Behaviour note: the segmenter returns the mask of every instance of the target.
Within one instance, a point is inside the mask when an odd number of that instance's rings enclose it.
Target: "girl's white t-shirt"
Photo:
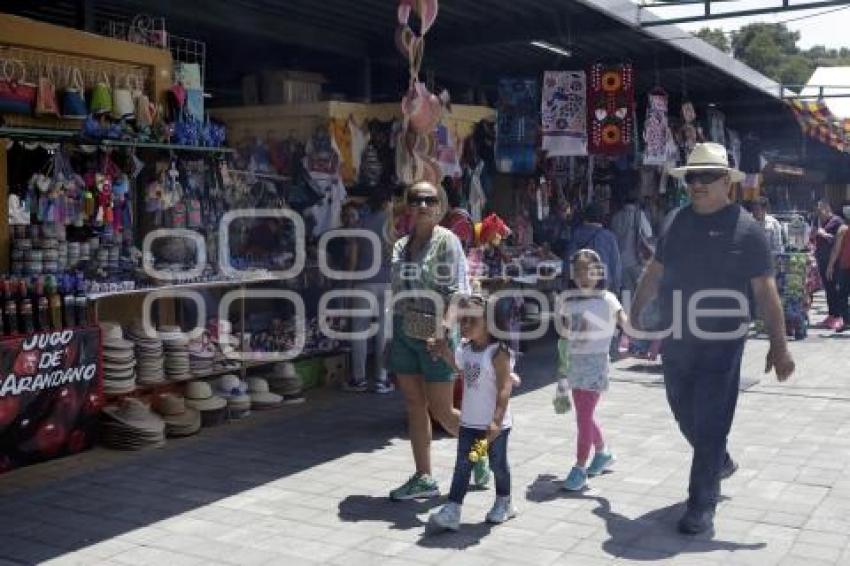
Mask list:
[[[493,344],[481,351],[475,351],[469,343],[465,343],[457,348],[455,356],[457,365],[462,371],[462,377],[464,384],[464,390],[461,413],[461,426],[475,429],[486,430],[493,419],[496,407],[498,395],[498,383],[493,362],[493,358],[499,347],[499,343]],[[502,429],[509,429],[512,425],[512,417],[509,401],[502,423]],[[510,371],[513,371],[514,361],[511,356]]]
[[[616,296],[608,290],[585,297],[581,296],[565,301],[560,314],[566,318],[568,324],[567,337],[570,353],[579,355],[586,354],[600,354],[609,352],[610,344],[617,328],[617,313],[624,309]]]

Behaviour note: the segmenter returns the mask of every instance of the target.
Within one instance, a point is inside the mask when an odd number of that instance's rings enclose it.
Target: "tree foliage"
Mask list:
[[[801,85],[807,82],[816,67],[821,66],[850,65],[850,48],[844,47],[838,49],[815,46],[807,50],[801,50],[798,46],[800,33],[788,29],[786,25],[781,23],[755,23],[744,26],[731,34],[731,41],[721,29],[702,28],[696,35],[724,52],[731,53],[734,57],[767,76],[781,83],[791,85]]]
[[[695,35],[725,53],[729,53],[731,47],[726,34],[722,29],[705,27],[699,30]]]

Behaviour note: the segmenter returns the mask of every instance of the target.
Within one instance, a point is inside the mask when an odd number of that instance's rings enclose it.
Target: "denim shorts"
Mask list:
[[[423,375],[425,382],[450,382],[454,380],[455,374],[454,369],[440,358],[435,360],[428,351],[425,341],[408,337],[404,332],[402,316],[394,316],[393,321],[393,334],[390,347],[388,370],[396,374]],[[449,336],[449,348],[453,352],[458,344],[454,336]]]

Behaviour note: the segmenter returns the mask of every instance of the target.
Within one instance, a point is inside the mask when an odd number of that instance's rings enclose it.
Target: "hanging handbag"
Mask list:
[[[121,81],[117,78],[115,80],[115,87],[112,93],[112,116],[115,120],[130,119],[134,118],[134,106],[129,77],[125,75],[123,86],[119,86]]]
[[[36,86],[26,82],[26,68],[23,62],[15,60],[4,60],[0,69],[0,113],[17,114],[31,114],[36,100]]]
[[[48,116],[59,117],[59,109],[55,85],[52,76],[52,67],[45,67],[44,71],[38,79],[37,96],[35,110],[36,116]]]
[[[155,109],[146,93],[143,91],[144,81],[138,77],[134,77],[134,83],[133,98],[135,109],[135,115],[136,125],[140,128],[148,128],[153,125],[155,114]]]
[[[68,84],[63,94],[62,117],[68,119],[85,119],[88,113],[84,96],[84,86],[81,71],[77,68],[69,69]]]
[[[111,112],[113,103],[110,87],[109,80],[105,73],[101,75],[101,80],[97,83],[92,91],[90,112],[93,114],[107,114]]]

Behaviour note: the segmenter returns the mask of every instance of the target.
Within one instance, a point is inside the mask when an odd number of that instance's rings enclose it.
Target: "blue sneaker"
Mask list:
[[[597,452],[587,469],[587,475],[591,477],[599,475],[609,468],[615,461],[615,458],[613,454],[609,452]]]
[[[567,491],[581,491],[586,487],[588,474],[584,469],[574,466],[563,483],[563,489]]]

